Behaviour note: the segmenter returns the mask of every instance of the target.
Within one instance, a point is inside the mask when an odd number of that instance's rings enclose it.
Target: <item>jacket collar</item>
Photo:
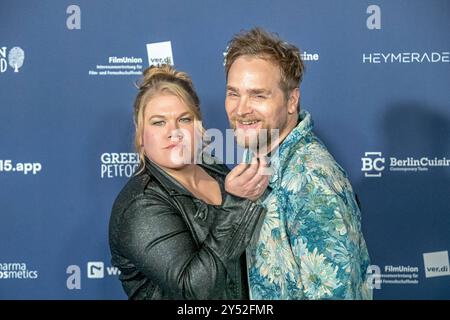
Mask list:
[[[145,157],[146,161],[145,165],[146,171],[158,181],[166,190],[170,195],[185,195],[192,196],[192,193],[187,190],[184,186],[171,176],[159,166],[151,160]],[[216,173],[225,177],[229,171],[225,165],[218,165],[218,160],[209,155],[203,154],[202,157],[203,163],[197,164],[204,168],[208,171],[212,171]]]

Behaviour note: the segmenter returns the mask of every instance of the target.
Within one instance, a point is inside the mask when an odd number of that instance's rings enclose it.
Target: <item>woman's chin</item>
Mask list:
[[[193,163],[192,159],[188,158],[180,157],[173,156],[175,157],[171,157],[166,163],[166,167],[174,170],[178,170],[182,169],[187,166],[193,164]]]

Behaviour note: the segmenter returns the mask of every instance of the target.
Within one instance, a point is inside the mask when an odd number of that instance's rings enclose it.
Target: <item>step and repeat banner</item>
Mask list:
[[[449,251],[450,247],[450,0],[345,1],[323,0],[226,0],[155,1],[149,0],[120,1],[116,0],[0,0],[0,299],[126,299],[118,277],[119,271],[111,266],[108,242],[108,223],[113,200],[136,168],[138,159],[133,149],[132,105],[137,91],[135,84],[144,69],[152,64],[171,63],[192,76],[200,98],[205,127],[225,131],[229,126],[224,107],[225,85],[223,59],[228,40],[237,32],[260,26],[299,46],[307,70],[301,85],[301,107],[312,113],[317,133],[349,175],[362,207],[363,230],[371,258],[375,299],[450,299]]]

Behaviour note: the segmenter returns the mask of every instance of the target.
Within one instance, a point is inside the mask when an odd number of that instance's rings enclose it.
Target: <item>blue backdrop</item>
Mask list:
[[[374,298],[379,299],[450,299],[450,274],[448,258],[450,237],[450,2],[445,0],[349,1],[266,0],[190,1],[46,0],[36,1],[0,0],[0,299],[126,299],[117,277],[117,270],[111,267],[107,233],[110,210],[116,195],[126,182],[136,163],[133,148],[132,103],[137,92],[134,85],[140,71],[152,61],[173,61],[176,67],[190,73],[200,96],[206,127],[225,130],[228,126],[224,105],[225,81],[223,66],[223,53],[231,36],[242,29],[261,26],[299,46],[304,55],[307,70],[301,88],[301,106],[312,113],[316,131],[348,173],[362,204],[363,229],[371,257],[375,279]],[[169,41],[172,50],[159,52],[146,45]]]

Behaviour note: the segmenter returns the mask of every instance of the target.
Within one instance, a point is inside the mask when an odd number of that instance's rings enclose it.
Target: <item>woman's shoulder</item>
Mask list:
[[[120,214],[129,208],[132,204],[140,201],[149,200],[154,196],[156,197],[159,192],[155,192],[160,189],[156,180],[148,172],[144,172],[137,175],[131,177],[126,184],[122,189],[117,196],[113,205],[112,211],[112,215]]]

